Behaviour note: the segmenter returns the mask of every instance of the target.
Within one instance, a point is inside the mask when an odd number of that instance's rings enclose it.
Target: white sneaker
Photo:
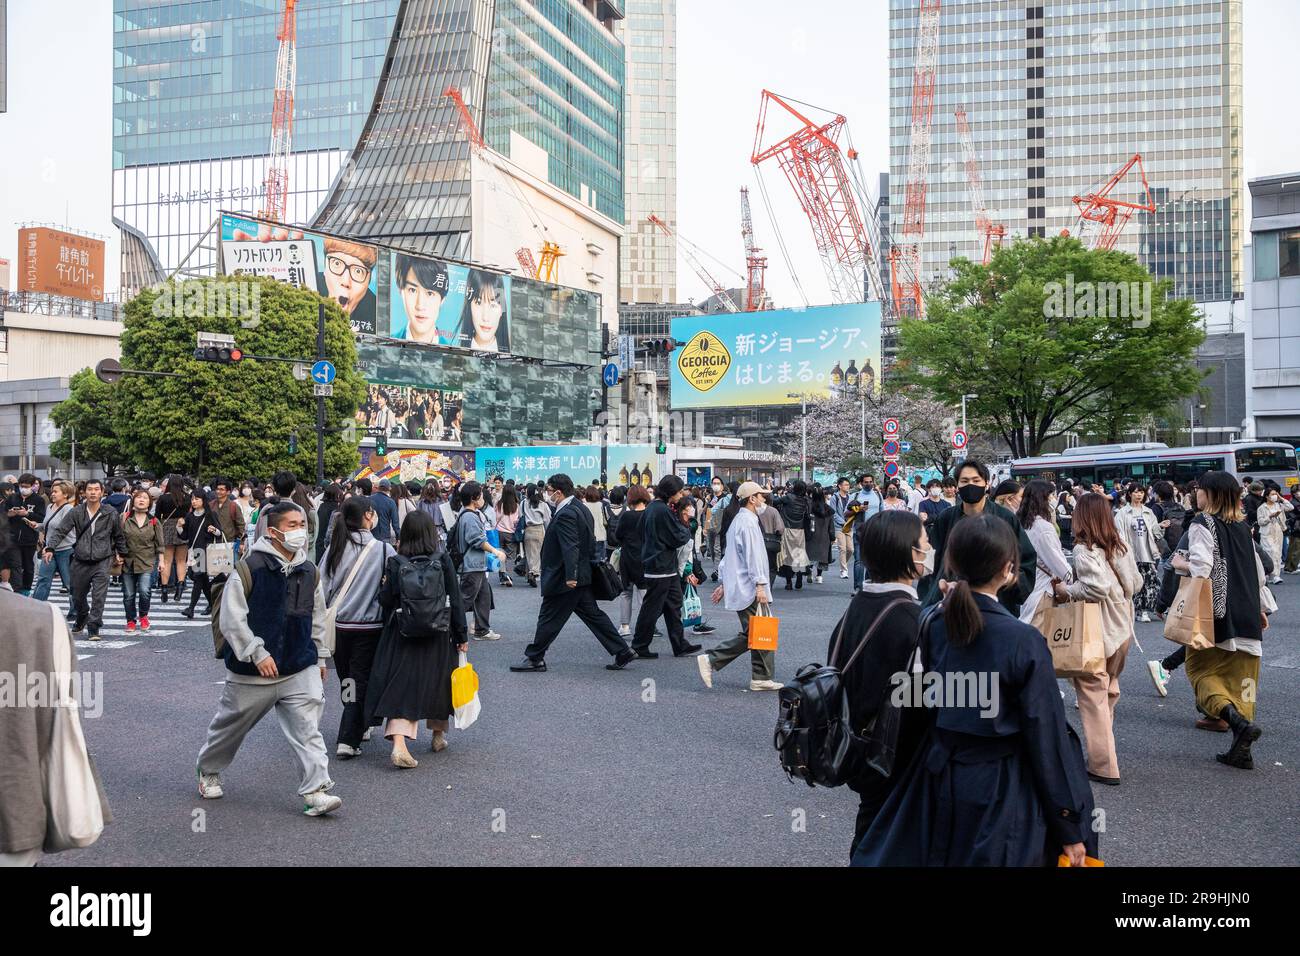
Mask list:
[[[364,733],[362,738],[363,742],[371,740],[372,737],[373,727],[371,727],[366,729]]]
[[[331,795],[323,788],[306,795],[303,799],[304,803],[303,810],[304,815],[315,817],[327,814],[336,810],[341,806],[342,802],[341,798]]]
[[[816,583],[820,584],[825,582],[824,581],[823,576],[819,574],[819,575],[816,576]]]
[[[502,635],[490,629],[486,632],[481,634],[476,632],[472,634],[473,639],[484,641],[493,641],[500,640]]]
[[[701,678],[707,688],[712,688],[713,684],[713,670],[708,654],[702,654],[697,656],[697,664]]]
[[[1170,675],[1163,666],[1161,661],[1157,660],[1152,660],[1147,662],[1147,667],[1154,685],[1159,696],[1163,697],[1167,697],[1167,686],[1170,679]]]
[[[840,576],[841,579],[848,579],[850,574],[846,571],[841,571]]]
[[[221,784],[219,773],[205,774],[196,768],[196,772],[198,780],[198,787],[201,797],[205,799],[218,799],[224,797],[224,791]]]
[[[620,625],[619,630],[620,636],[627,637],[631,635],[631,629],[630,625]]]
[[[783,688],[785,684],[771,680],[751,680],[749,686],[750,691],[774,691]]]
[[[336,757],[345,760],[360,756],[362,752],[360,747],[353,747],[341,742],[337,744],[336,753]]]
[[[1139,620],[1144,623],[1151,623],[1151,618],[1149,612],[1143,611],[1140,616]]]

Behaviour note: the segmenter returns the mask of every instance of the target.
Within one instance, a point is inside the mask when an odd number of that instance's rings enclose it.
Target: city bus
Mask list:
[[[1229,444],[1171,448],[1161,443],[1131,443],[1075,447],[1062,452],[1011,461],[1011,476],[1022,481],[1037,478],[1058,481],[1069,478],[1076,484],[1100,484],[1109,492],[1119,483],[1131,478],[1146,484],[1159,480],[1168,480],[1182,487],[1211,469],[1229,472],[1242,482],[1272,479],[1290,496],[1300,484],[1295,446],[1280,442],[1242,440]]]

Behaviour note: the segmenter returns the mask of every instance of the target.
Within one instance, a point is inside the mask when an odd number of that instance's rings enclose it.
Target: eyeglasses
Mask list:
[[[326,256],[327,267],[332,274],[342,276],[346,271],[356,283],[364,283],[368,281],[371,269],[361,264],[350,264],[343,260],[334,256]]]

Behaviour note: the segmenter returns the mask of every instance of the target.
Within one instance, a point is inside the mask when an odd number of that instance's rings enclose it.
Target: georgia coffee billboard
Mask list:
[[[19,230],[18,290],[71,297],[93,301],[103,301],[105,243],[100,240],[46,227],[27,227]]]

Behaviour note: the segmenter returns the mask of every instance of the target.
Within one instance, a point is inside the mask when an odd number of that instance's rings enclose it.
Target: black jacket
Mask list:
[[[27,510],[27,515],[10,517],[9,521],[11,544],[20,547],[34,547],[38,542],[39,528],[31,528],[25,521],[30,520],[36,522],[38,526],[44,521],[46,510],[46,501],[38,494],[34,493],[25,498],[18,492],[7,498],[4,505],[6,513],[11,509],[23,508]]]
[[[541,571],[540,588],[543,596],[555,596],[565,594],[569,589],[566,582],[576,580],[579,587],[590,586],[592,578],[591,564],[595,553],[594,519],[584,503],[575,498],[556,512],[547,527],[540,555]]]
[[[52,533],[46,544],[46,550],[56,550],[70,527],[75,527],[78,538],[73,548],[73,559],[85,562],[99,562],[108,559],[116,554],[126,558],[127,550],[125,535],[120,514],[102,501],[97,514],[92,520],[84,503],[77,505],[73,511],[69,523],[61,526]]]
[[[644,528],[644,512],[627,508],[619,518],[617,526],[617,536],[621,548],[619,565],[620,573],[624,583],[644,587],[643,568],[641,557]]]
[[[808,526],[808,520],[811,510],[811,503],[807,497],[792,494],[776,500],[773,505],[781,515],[787,529],[794,530],[806,530]]]
[[[677,561],[677,551],[692,538],[690,531],[663,501],[657,499],[649,504],[643,512],[644,524],[641,557],[644,575],[675,576],[680,570]]]
[[[1036,576],[1037,554],[1015,514],[992,500],[987,500],[983,514],[995,515],[1008,523],[1018,538],[1020,555],[1019,570],[1019,581],[1016,587],[1004,589],[999,594],[998,601],[1014,616],[1018,616],[1020,607],[1032,592]],[[935,572],[919,581],[918,590],[923,607],[938,603],[942,597],[937,584],[943,572],[947,538],[957,521],[965,515],[960,501],[927,525],[927,533],[935,554],[934,560]]]

